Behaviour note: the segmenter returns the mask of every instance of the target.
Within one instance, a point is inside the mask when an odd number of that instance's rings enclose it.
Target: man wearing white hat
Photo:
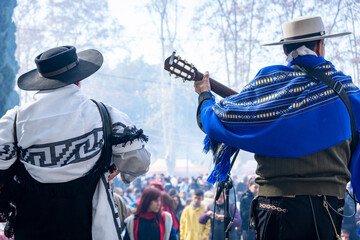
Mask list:
[[[212,150],[214,154],[215,167],[208,180],[209,182],[224,181],[230,169],[229,158],[238,148],[255,153],[255,158],[258,164],[256,172],[258,176],[256,181],[259,185],[258,197],[252,203],[252,218],[258,239],[339,239],[340,235],[346,185],[353,176],[352,182],[355,192],[359,188],[359,167],[358,128],[360,124],[360,90],[354,85],[350,76],[345,75],[330,62],[324,59],[325,54],[324,39],[350,34],[349,32],[326,35],[321,17],[299,17],[283,25],[283,39],[279,42],[263,44],[263,46],[282,45],[288,62],[287,66],[279,65],[269,66],[261,69],[252,81],[237,95],[231,96],[216,103],[210,91],[209,74],[205,73],[203,80],[194,84],[195,90],[199,95],[198,119],[207,136],[205,140],[205,150]],[[351,160],[351,174],[349,169]]]
[[[147,137],[133,125],[127,115],[110,106],[97,105],[81,91],[80,81],[95,73],[101,66],[103,62],[102,54],[93,48],[79,52],[72,46],[62,46],[47,50],[34,58],[37,68],[20,76],[18,80],[18,87],[24,90],[37,90],[34,101],[8,111],[0,120],[0,214],[9,220],[7,226],[7,235],[14,233],[16,240],[81,239],[116,240],[121,239],[121,229],[118,214],[115,207],[108,180],[112,168],[116,168],[124,181],[128,182],[147,172],[150,162],[150,155],[144,147]]]

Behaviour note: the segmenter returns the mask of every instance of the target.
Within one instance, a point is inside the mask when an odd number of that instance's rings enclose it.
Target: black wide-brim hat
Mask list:
[[[103,57],[101,53],[93,48],[76,53],[76,48],[72,46],[63,46],[59,47],[53,48],[42,53],[34,59],[38,69],[34,69],[20,76],[17,82],[19,88],[25,90],[49,90],[59,88],[82,80],[88,77],[97,71],[102,65],[103,61]]]

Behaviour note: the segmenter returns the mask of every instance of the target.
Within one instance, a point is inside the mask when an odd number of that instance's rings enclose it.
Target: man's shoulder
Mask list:
[[[186,211],[192,210],[191,209],[191,205],[188,205],[184,207],[183,212]]]
[[[190,214],[197,212],[201,207],[197,208],[194,208],[191,203],[190,205],[186,206],[183,211],[185,211],[189,213]]]
[[[203,205],[199,208],[202,210],[206,210],[207,206],[205,204],[201,204]]]
[[[263,68],[260,69],[256,76],[257,77],[264,76],[262,75],[278,74],[283,72],[287,72],[292,71],[294,70],[290,67],[282,65],[270,65],[272,66],[267,66]]]

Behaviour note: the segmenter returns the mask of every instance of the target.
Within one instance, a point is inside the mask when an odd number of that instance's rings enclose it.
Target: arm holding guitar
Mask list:
[[[201,109],[204,103],[210,100],[213,100],[214,98],[214,96],[208,91],[204,91],[200,93],[198,99],[198,105],[196,117],[197,119],[197,123],[200,129],[205,133],[201,120]]]
[[[209,80],[209,74],[206,70],[205,74],[203,74],[203,77],[201,81],[194,81],[194,84],[195,92],[199,94],[206,91],[210,91],[211,90],[211,86]]]

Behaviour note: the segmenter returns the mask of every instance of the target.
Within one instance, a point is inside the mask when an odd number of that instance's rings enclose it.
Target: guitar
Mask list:
[[[177,77],[181,77],[184,81],[201,81],[203,78],[203,73],[199,72],[195,66],[182,59],[178,56],[175,56],[176,52],[174,51],[171,56],[166,59],[164,63],[164,69],[169,72],[170,76],[173,74]],[[211,78],[209,80],[210,82],[211,90],[220,96],[224,98],[233,95],[237,94],[239,93]]]

